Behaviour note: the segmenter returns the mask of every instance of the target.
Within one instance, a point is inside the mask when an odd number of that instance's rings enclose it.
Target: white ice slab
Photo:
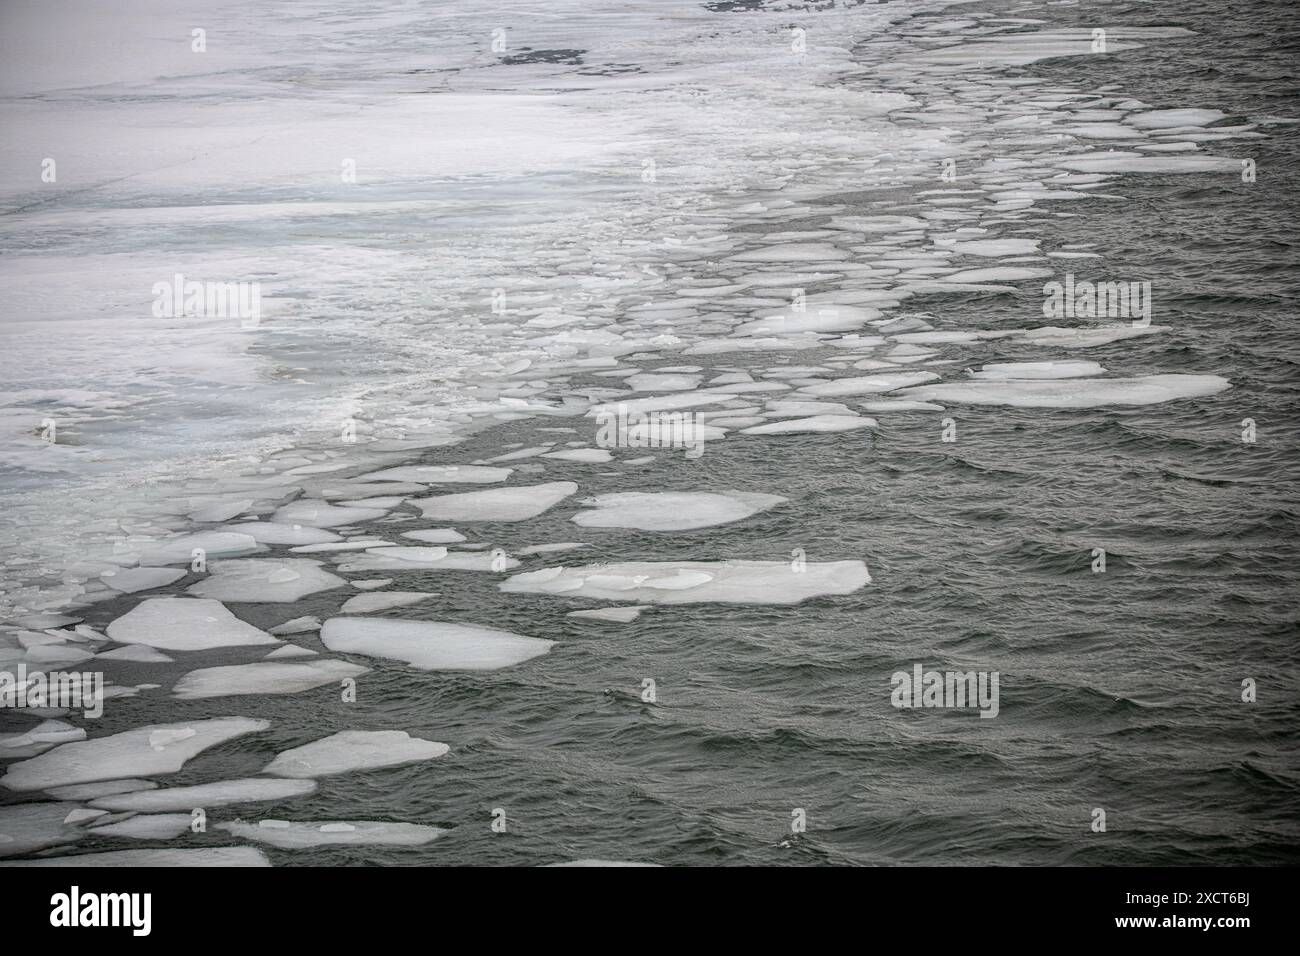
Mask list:
[[[798,571],[792,562],[777,561],[675,562],[634,562],[547,569],[515,575],[500,584],[501,590],[508,592],[540,593],[615,600],[671,604],[707,602],[758,604],[793,604],[816,596],[849,594],[863,587],[872,580],[861,560],[829,562],[806,562]]]
[[[512,469],[471,465],[432,465],[428,466],[406,466],[386,469],[361,476],[362,479],[373,481],[397,481],[421,484],[432,483],[492,483],[506,480],[512,473]]]
[[[10,865],[44,867],[106,867],[125,868],[158,867],[267,867],[272,865],[262,851],[251,847],[205,847],[188,849],[146,849],[114,851],[20,861]]]
[[[400,766],[435,759],[448,753],[450,748],[445,744],[414,737],[402,731],[343,731],[281,753],[263,771],[273,776],[303,779],[363,770]]]
[[[99,576],[102,581],[115,590],[126,593],[131,593],[166,586],[185,576],[188,572],[182,569],[144,567],[107,570]]]
[[[161,813],[231,805],[292,799],[312,793],[318,788],[314,779],[287,779],[278,778],[243,778],[190,786],[140,790],[97,797],[89,801],[92,807],[115,812]]]
[[[340,608],[340,614],[366,614],[398,607],[409,606],[436,596],[430,592],[389,591],[362,594],[351,597]]]
[[[272,516],[272,521],[289,524],[307,525],[318,528],[328,528],[356,524],[384,516],[388,512],[383,509],[335,506],[320,500],[310,499],[301,499],[277,509]]]
[[[201,597],[234,602],[292,602],[310,594],[347,585],[345,580],[322,569],[320,561],[302,558],[232,559],[212,563],[208,577],[190,586],[188,593]]]
[[[144,645],[164,650],[193,651],[222,647],[279,643],[274,637],[240,620],[218,600],[175,597],[148,598],[108,625],[107,634],[112,640],[127,644]]]
[[[537,485],[512,487],[413,499],[411,503],[420,507],[426,519],[460,521],[520,521],[536,517],[578,490],[575,482],[552,482]]]
[[[269,721],[237,717],[231,717],[147,726],[88,740],[63,744],[42,755],[10,765],[0,784],[13,790],[26,791],[139,775],[150,776],[177,772],[191,758],[206,749],[243,735],[268,729]]]
[[[1088,408],[1112,405],[1139,406],[1215,394],[1230,387],[1228,380],[1214,375],[1165,374],[1130,378],[1095,379],[1079,379],[1059,381],[971,381],[924,386],[906,391],[910,396],[922,400],[981,405],[1003,405],[1023,407],[1064,408]]]
[[[370,669],[341,661],[326,659],[292,663],[264,661],[199,669],[183,675],[174,685],[173,694],[178,699],[193,699],[241,695],[293,694],[325,685],[335,685],[344,679],[357,677]]]
[[[265,843],[280,849],[302,849],[320,846],[345,845],[415,846],[427,844],[448,831],[444,828],[416,824],[367,821],[299,822],[264,820],[257,824],[240,821],[216,824],[216,829],[223,830],[238,838]]]
[[[873,418],[851,415],[819,415],[806,418],[774,421],[742,429],[740,433],[750,435],[769,435],[803,433],[827,433],[877,427],[878,423]]]
[[[555,642],[476,625],[450,622],[401,620],[353,617],[336,617],[326,621],[321,634],[322,643],[332,651],[401,660],[423,670],[493,670],[515,665],[548,652]]]
[[[736,491],[720,492],[631,492],[606,494],[584,499],[579,503],[592,509],[577,513],[571,521],[584,527],[627,528],[656,531],[677,531],[715,526],[743,519],[788,501],[782,496]]]

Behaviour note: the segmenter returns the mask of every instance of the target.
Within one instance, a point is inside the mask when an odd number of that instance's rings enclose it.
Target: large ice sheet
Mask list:
[[[145,776],[175,773],[190,759],[206,749],[244,735],[268,729],[268,720],[231,717],[147,726],[103,737],[63,744],[39,756],[10,765],[0,784],[13,790],[27,791],[138,775]]]
[[[216,829],[225,831],[238,838],[260,842],[282,849],[302,849],[320,846],[345,845],[414,846],[427,844],[448,831],[444,828],[416,824],[373,821],[298,822],[294,821],[263,820],[256,824],[240,821],[217,823]]]
[[[970,381],[921,386],[906,390],[906,394],[918,400],[981,405],[998,405],[1052,408],[1088,408],[1114,405],[1137,406],[1156,404],[1181,399],[1213,395],[1230,387],[1228,379],[1213,375],[1164,374],[1129,378],[1052,380],[1040,381],[1011,380],[982,382]]]
[[[165,650],[194,651],[221,647],[280,643],[276,638],[255,627],[240,620],[218,600],[178,597],[148,598],[107,626],[107,635],[113,640],[126,644],[143,645]]]
[[[411,736],[403,731],[351,731],[340,732],[280,753],[265,769],[264,773],[279,777],[305,779],[356,771],[392,767],[422,762],[443,756],[451,750],[447,745]]]
[[[183,675],[173,687],[174,696],[183,700],[242,695],[292,694],[358,677],[370,669],[341,661],[325,659],[307,662],[287,663],[266,661],[199,669]]]
[[[850,594],[870,583],[870,576],[863,561],[809,562],[798,566],[789,561],[732,561],[632,562],[553,568],[513,575],[499,586],[504,591],[668,604],[709,602],[755,604],[793,604],[817,596]]]
[[[687,530],[714,526],[744,519],[788,501],[783,496],[737,491],[720,492],[632,492],[605,494],[583,499],[580,503],[593,510],[580,512],[572,518],[573,522],[586,527],[625,528],[659,531]]]
[[[188,593],[201,597],[233,602],[294,602],[309,594],[344,586],[347,581],[322,569],[320,561],[302,558],[232,559],[213,563],[208,577],[190,586]]]
[[[166,813],[239,804],[285,800],[310,794],[318,788],[314,779],[273,778],[243,778],[190,786],[143,790],[99,796],[90,801],[90,806],[114,812]]]
[[[321,632],[322,643],[332,651],[401,660],[423,670],[493,670],[515,665],[548,652],[555,642],[524,636],[501,630],[477,625],[452,622],[402,620],[355,617],[335,617],[326,621]]]
[[[461,521],[521,521],[536,517],[578,490],[577,483],[560,481],[528,486],[521,486],[412,499],[411,503],[420,507],[426,519]]]

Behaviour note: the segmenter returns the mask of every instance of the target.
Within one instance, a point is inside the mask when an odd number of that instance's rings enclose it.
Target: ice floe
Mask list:
[[[579,503],[593,510],[580,512],[571,518],[573,522],[585,527],[628,528],[657,531],[674,531],[710,527],[743,519],[786,502],[786,498],[775,495],[735,491],[719,492],[631,492],[606,494],[584,499]]]
[[[844,595],[860,589],[871,581],[864,562],[858,560],[805,563],[799,571],[788,561],[737,561],[633,562],[553,568],[515,575],[500,584],[502,591],[517,593],[538,593],[613,600],[673,604],[707,602],[763,604],[792,604],[821,595]]]
[[[817,433],[840,432],[864,428],[877,427],[878,423],[872,418],[849,414],[847,415],[820,415],[804,418],[774,421],[741,429],[741,434],[754,435],[771,435],[801,433]]]
[[[255,694],[287,694],[296,693],[355,677],[367,672],[368,668],[341,661],[326,659],[300,663],[260,662],[204,668],[186,673],[174,684],[173,693],[177,699],[192,699]]]
[[[305,745],[282,752],[265,768],[264,773],[279,777],[302,779],[418,763],[444,756],[450,749],[447,745],[411,736],[403,731],[352,731],[339,732]]]
[[[51,867],[103,867],[126,868],[159,867],[268,867],[272,864],[261,850],[251,847],[206,847],[187,849],[145,849],[114,851],[25,860],[7,864],[14,866]]]
[[[1138,406],[1155,404],[1180,399],[1213,395],[1230,387],[1229,380],[1213,375],[1164,374],[1138,377],[1102,379],[968,381],[924,386],[906,390],[909,396],[921,400],[980,405],[998,405],[1052,408],[1089,408],[1111,405]]]
[[[235,821],[216,824],[216,829],[225,831],[235,837],[264,843],[282,849],[301,849],[321,846],[344,845],[415,846],[427,844],[447,832],[445,828],[414,824],[371,821],[297,822],[272,820],[263,820],[257,824]]]
[[[407,466],[391,468],[361,476],[362,479],[374,482],[383,481],[395,481],[419,484],[436,483],[493,483],[506,480],[512,473],[512,469],[471,465],[431,465],[429,466]]]
[[[320,562],[303,558],[263,559],[228,559],[213,563],[208,577],[190,586],[186,592],[202,598],[211,598],[221,601],[263,603],[280,603],[297,601],[306,595],[347,585],[345,580],[322,569]]]
[[[139,790],[99,796],[89,800],[92,807],[114,812],[161,813],[242,804],[292,799],[312,793],[318,788],[314,779],[291,779],[280,777],[266,778],[242,778],[189,786]]]
[[[126,644],[143,645],[164,650],[195,651],[221,647],[280,643],[273,636],[240,620],[218,600],[180,597],[147,598],[107,626],[107,634],[112,640]]]
[[[354,617],[336,617],[326,621],[321,634],[321,642],[332,651],[405,661],[415,667],[426,670],[492,670],[512,666],[547,653],[556,642],[516,634],[483,626],[451,622],[402,620]]]
[[[41,755],[10,765],[0,784],[12,790],[26,791],[121,778],[125,775],[151,776],[178,772],[187,760],[204,750],[243,735],[264,730],[270,725],[266,720],[233,717],[146,726],[103,737],[62,744]]]
[[[578,488],[577,483],[560,481],[529,486],[521,486],[413,499],[411,503],[419,507],[426,519],[461,521],[521,521],[535,517],[576,492]]]

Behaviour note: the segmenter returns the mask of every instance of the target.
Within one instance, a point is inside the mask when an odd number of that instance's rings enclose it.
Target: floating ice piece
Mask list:
[[[387,469],[361,476],[362,479],[373,481],[398,481],[422,484],[433,483],[492,483],[506,480],[512,473],[512,469],[471,465],[432,465],[428,466],[406,466]]]
[[[210,576],[188,587],[188,593],[203,597],[235,602],[292,602],[310,594],[347,585],[345,580],[322,569],[319,561],[302,558],[278,558],[274,559],[233,559],[220,561],[210,566]]]
[[[188,571],[169,568],[138,567],[107,570],[99,576],[102,581],[115,590],[126,593],[133,593],[165,586],[175,582],[186,575]]]
[[[269,633],[282,636],[319,631],[321,624],[320,620],[314,616],[301,616],[290,620],[269,629]]]
[[[447,832],[445,828],[414,824],[370,821],[296,822],[263,820],[258,824],[236,821],[216,824],[216,828],[227,832],[236,837],[269,844],[280,849],[301,849],[319,846],[350,845],[417,846],[427,844]]]
[[[1015,337],[1019,341],[1040,345],[1080,348],[1096,347],[1129,338],[1168,331],[1170,327],[1164,326],[1120,324],[1104,326],[1071,328],[1045,327],[1020,331]]]
[[[1124,121],[1137,129],[1166,129],[1189,126],[1201,127],[1225,118],[1227,114],[1215,109],[1182,108],[1178,109],[1152,110],[1147,112],[1130,114]]]
[[[840,216],[830,219],[829,227],[856,232],[871,233],[885,233],[909,231],[928,228],[931,224],[925,220],[914,217],[901,215],[881,215],[877,216]]]
[[[576,492],[579,486],[573,482],[553,482],[530,486],[521,486],[413,499],[412,503],[420,507],[426,519],[462,521],[467,520],[490,521],[520,521],[535,517]]]
[[[808,562],[797,572],[790,562],[738,561],[714,562],[634,562],[547,569],[515,575],[500,584],[501,591],[517,593],[545,593],[610,600],[676,604],[704,602],[759,604],[794,604],[815,596],[848,594],[863,587],[871,580],[863,561]]]
[[[802,433],[825,433],[877,427],[878,423],[874,419],[853,414],[846,415],[820,415],[804,418],[773,421],[742,429],[740,434],[755,435],[768,435]]]
[[[178,772],[186,761],[208,748],[246,734],[265,730],[270,724],[265,720],[231,717],[164,725],[151,725],[103,737],[63,744],[42,755],[10,765],[0,784],[12,790],[26,791],[120,778],[124,775],[150,776]]]
[[[242,778],[191,786],[150,789],[104,795],[91,800],[89,805],[106,811],[156,813],[289,799],[310,794],[318,788],[314,779]]]
[[[1213,395],[1230,387],[1229,380],[1213,375],[1164,374],[1129,378],[1028,381],[1013,380],[980,382],[972,381],[923,386],[906,391],[913,398],[966,404],[1056,408],[1088,408],[1111,405],[1140,406],[1181,399]]]
[[[432,529],[404,532],[402,536],[407,538],[432,544],[443,544],[458,543],[467,540],[464,535],[451,528],[443,528],[441,529]]]
[[[1009,239],[992,239],[963,241],[940,243],[941,247],[959,254],[983,257],[996,257],[1031,254],[1036,253],[1041,239],[1011,238]]]
[[[927,402],[900,399],[860,402],[860,407],[869,412],[876,413],[915,411],[943,411],[945,406]]]
[[[518,664],[548,652],[555,642],[476,625],[449,622],[400,620],[353,617],[336,617],[326,621],[321,634],[322,643],[332,651],[401,660],[423,670],[493,670]]]
[[[217,600],[176,597],[148,598],[107,626],[107,634],[112,640],[127,644],[145,645],[165,650],[192,651],[221,647],[279,643],[274,637],[240,620]]]
[[[735,329],[733,334],[740,336],[752,336],[795,335],[810,332],[823,332],[852,330],[882,315],[880,310],[844,305],[810,308],[804,312],[793,312],[776,314],[742,324]]]
[[[110,836],[124,838],[162,840],[175,839],[190,829],[192,818],[189,813],[174,813],[172,814],[143,814],[100,826],[92,826],[89,832],[99,836]]]
[[[195,551],[202,551],[207,558],[236,556],[265,550],[250,535],[226,531],[211,531],[179,536],[161,544],[145,548],[139,555],[139,564],[150,566],[174,564],[190,564]]]
[[[376,592],[357,595],[350,598],[340,608],[341,614],[365,614],[415,604],[433,597],[431,592],[392,591],[390,592]]]
[[[51,867],[114,867],[123,868],[156,867],[267,867],[272,865],[263,852],[254,847],[211,847],[187,849],[146,849],[114,851],[19,861],[10,865],[16,866]]]
[[[105,660],[126,661],[141,663],[170,663],[175,660],[150,646],[130,644],[110,651],[102,652],[96,655],[97,659]]]
[[[319,528],[327,528],[354,524],[382,517],[387,513],[385,509],[375,509],[335,506],[320,500],[310,499],[300,499],[276,510],[272,517],[273,521],[282,523],[307,525]]]
[[[435,759],[448,753],[450,748],[445,744],[412,737],[404,731],[343,731],[279,754],[263,771],[273,776],[301,779],[340,774],[352,771],[400,766]]]
[[[49,796],[65,801],[76,801],[91,800],[103,796],[153,789],[158,786],[155,782],[142,779],[128,778],[64,787],[52,788],[46,791]]]
[[[308,484],[304,490],[311,490],[322,498],[332,501],[342,501],[363,500],[378,495],[403,495],[424,493],[427,489],[423,484],[404,482],[361,482],[353,481],[315,485]]]
[[[317,545],[339,541],[339,535],[323,529],[279,522],[265,522],[260,521],[229,525],[226,529],[249,535],[262,544],[294,545],[298,546]]]
[[[547,453],[539,456],[543,458],[584,463],[608,463],[613,457],[611,452],[604,448],[583,448],[579,449],[571,449]]]
[[[494,552],[474,553],[466,551],[448,552],[446,548],[436,547],[421,548],[417,547],[404,548],[397,547],[380,549],[339,565],[339,570],[346,573],[385,570],[414,571],[468,571],[501,572],[519,566],[519,561],[498,550]]]
[[[800,390],[802,394],[835,397],[888,392],[893,390],[937,380],[941,377],[933,372],[899,372],[857,377],[840,378],[825,383],[806,387]]]
[[[1105,374],[1106,369],[1097,363],[1090,361],[1061,361],[1057,362],[1026,362],[985,364],[981,369],[967,372],[971,378],[983,380],[995,380],[1060,379],[1084,377]]]
[[[581,868],[608,867],[661,867],[661,864],[639,862],[633,861],[624,861],[597,859],[592,858],[555,863],[545,865],[546,868],[568,868],[572,867]]]
[[[362,550],[389,545],[389,542],[381,538],[351,538],[346,540],[330,543],[297,546],[290,549],[292,553],[298,554],[321,553],[333,553]]]
[[[0,857],[4,857],[38,850],[47,847],[75,842],[84,836],[83,832],[66,822],[68,811],[66,804],[55,802],[45,802],[0,806]]]
[[[590,609],[570,612],[565,616],[573,618],[595,620],[618,623],[629,623],[638,618],[643,611],[647,609],[652,605],[634,605],[632,606]]]
[[[584,499],[580,503],[594,510],[580,512],[572,518],[573,522],[585,527],[625,528],[655,531],[676,531],[710,527],[743,519],[786,502],[786,498],[774,495],[734,491],[720,492],[631,492],[606,494]]]
[[[34,756],[63,743],[84,740],[87,735],[84,729],[59,720],[46,720],[27,731],[0,733],[0,759],[16,759]]]
[[[294,663],[260,662],[198,669],[182,676],[174,685],[173,694],[178,699],[193,699],[254,694],[292,694],[341,681],[368,672],[367,668],[341,661],[327,660]]]
[[[1110,152],[1057,162],[1058,167],[1081,172],[1114,172],[1166,174],[1186,174],[1204,172],[1216,172],[1239,171],[1241,166],[1240,160],[1202,155],[1146,155],[1135,153]]]
[[[626,380],[628,387],[635,391],[676,392],[694,389],[700,384],[701,376],[697,374],[653,372],[641,372],[630,375]]]
[[[493,464],[530,458],[549,450],[553,447],[554,443],[528,447],[480,460],[479,464]]]
[[[974,283],[1015,281],[1052,276],[1054,272],[1050,269],[1035,267],[1023,267],[1003,266],[964,270],[941,277],[941,281],[947,283]]]

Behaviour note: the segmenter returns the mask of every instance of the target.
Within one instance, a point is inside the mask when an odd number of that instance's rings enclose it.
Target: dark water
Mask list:
[[[814,560],[865,559],[874,583],[854,594],[774,607],[703,604],[654,608],[626,626],[565,618],[565,612],[602,603],[500,592],[489,574],[395,574],[394,589],[439,589],[438,599],[385,616],[473,621],[559,641],[549,656],[494,674],[427,673],[373,658],[357,704],[341,704],[330,687],[297,696],[169,703],[167,720],[231,715],[271,718],[274,727],[197,758],[170,781],[178,785],[257,773],[277,752],[341,729],[399,729],[451,745],[450,755],[425,765],[323,779],[314,796],[256,809],[256,817],[387,819],[447,825],[453,832],[423,848],[266,852],[276,863],[535,864],[585,857],[679,864],[1271,864],[1300,862],[1297,664],[1297,384],[1296,126],[1268,125],[1267,138],[1206,145],[1207,151],[1256,158],[1258,182],[1208,174],[1124,176],[1101,190],[1124,201],[1063,204],[1079,215],[1033,222],[1046,247],[1091,242],[1103,257],[1060,266],[1088,276],[1151,279],[1156,321],[1172,332],[1059,355],[998,341],[964,347],[963,364],[1086,357],[1117,374],[1220,373],[1234,386],[1215,396],[1130,409],[955,408],[959,441],[941,444],[938,412],[880,415],[879,431],[712,443],[698,462],[660,455],[653,490],[741,489],[786,495],[788,504],[731,526],[666,534],[575,528],[571,501],[526,524],[476,524],[472,538],[511,549],[549,541],[592,541],[580,560],[787,560],[795,547]],[[1214,107],[1237,117],[1296,115],[1297,45],[1286,4],[1161,2],[1090,7],[965,4],[936,18],[996,10],[1061,26],[1185,25],[1196,36],[1158,39],[1102,60],[1069,58],[1005,70],[1063,90],[1112,86],[1157,108]],[[968,711],[905,711],[890,706],[890,675],[919,661],[928,668],[999,671],[1002,712],[992,721]],[[1039,286],[1027,282],[1019,295],[950,295],[909,301],[945,329],[1041,326]],[[465,462],[535,438],[536,421],[503,425],[427,462]],[[232,604],[238,616],[263,627],[303,613],[332,614],[343,599],[325,592],[292,606]],[[598,468],[547,462],[548,481],[581,476],[583,495],[632,489],[627,478],[601,477]],[[116,702],[97,730],[106,734],[160,719],[147,697]],[[814,366],[829,350],[729,354],[716,363],[764,370],[781,361]],[[906,39],[864,42],[862,82],[888,86],[873,67]],[[981,130],[968,159],[1007,155],[995,132]],[[115,682],[158,681],[159,668],[116,665]],[[97,604],[86,620],[100,627],[135,601]],[[187,655],[186,669],[245,659],[221,651]],[[790,835],[792,809],[807,811],[807,833]],[[1258,682],[1258,703],[1240,701],[1243,679]],[[1107,832],[1091,833],[1092,809],[1106,809]],[[78,849],[122,849],[121,842],[89,838]],[[1106,549],[1106,573],[1091,572],[1092,549]],[[496,807],[506,809],[508,833],[490,831]],[[642,679],[655,680],[657,703],[641,702]],[[1257,422],[1258,441],[1242,443],[1243,418]],[[826,197],[873,210],[871,198]],[[225,843],[217,832],[192,845]],[[814,228],[816,215],[786,227]]]

